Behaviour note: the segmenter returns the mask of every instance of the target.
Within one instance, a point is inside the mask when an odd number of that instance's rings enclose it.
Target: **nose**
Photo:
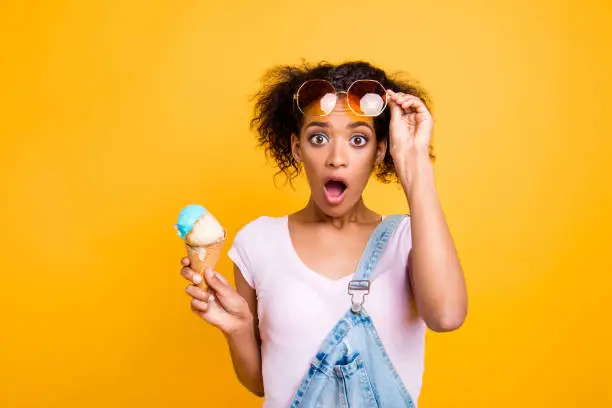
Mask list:
[[[341,167],[346,167],[348,164],[348,159],[347,148],[346,144],[341,141],[337,139],[330,144],[329,152],[326,165],[334,168]]]

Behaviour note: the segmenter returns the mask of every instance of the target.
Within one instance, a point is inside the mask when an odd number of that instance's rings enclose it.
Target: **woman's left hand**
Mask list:
[[[413,95],[388,90],[389,99],[388,103],[391,111],[391,115],[389,132],[390,148],[390,153],[393,158],[396,165],[404,165],[406,161],[410,161],[423,156],[429,158],[429,148],[433,126],[433,118],[425,105],[421,99]]]

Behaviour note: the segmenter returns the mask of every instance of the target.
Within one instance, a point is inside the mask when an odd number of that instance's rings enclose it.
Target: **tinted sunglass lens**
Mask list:
[[[385,90],[379,82],[371,80],[358,80],[352,84],[348,91],[348,100],[351,107],[356,114],[366,116],[377,116],[383,111],[386,106],[387,99]]]
[[[306,82],[299,88],[297,96],[298,97],[297,102],[299,108],[305,115],[322,116],[329,114],[334,109],[337,99],[336,92],[331,83],[323,80],[311,80]]]

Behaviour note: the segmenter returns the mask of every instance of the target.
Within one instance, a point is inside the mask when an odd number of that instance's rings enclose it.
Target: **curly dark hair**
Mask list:
[[[303,117],[300,111],[294,108],[293,95],[304,81],[311,79],[326,79],[338,89],[346,90],[351,83],[359,79],[375,79],[387,89],[414,95],[420,98],[431,112],[431,99],[425,90],[419,86],[417,81],[399,78],[405,74],[401,72],[389,75],[381,69],[363,61],[351,61],[336,65],[323,61],[315,65],[302,61],[301,65],[282,65],[271,68],[262,77],[262,87],[250,100],[255,100],[254,115],[250,123],[251,130],[256,128],[258,146],[264,148],[267,157],[273,159],[279,170],[276,175],[284,173],[292,186],[291,180],[300,174],[301,168],[293,157],[291,149],[291,133],[299,134]],[[400,182],[388,146],[384,159],[375,169],[376,178],[383,183]],[[374,118],[374,125],[377,141],[389,138],[390,109],[385,109],[382,114]],[[430,143],[429,152],[430,160],[434,161],[433,146]]]

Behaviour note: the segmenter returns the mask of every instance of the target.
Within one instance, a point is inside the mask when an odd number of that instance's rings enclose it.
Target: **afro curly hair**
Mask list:
[[[429,94],[414,81],[398,79],[402,72],[389,75],[381,69],[363,61],[351,61],[336,65],[323,61],[313,65],[303,61],[298,65],[282,65],[271,68],[262,76],[262,87],[250,100],[255,100],[254,115],[250,124],[251,130],[257,129],[257,145],[264,148],[267,157],[272,158],[279,170],[275,175],[284,174],[291,185],[291,181],[301,173],[301,168],[293,156],[291,149],[291,133],[299,135],[303,117],[299,110],[294,109],[294,94],[303,82],[312,79],[324,79],[332,83],[336,89],[347,89],[352,82],[361,79],[375,79],[387,89],[414,95],[420,98],[431,112],[431,101]],[[400,182],[388,146],[384,159],[374,170],[377,179],[383,183]],[[374,118],[374,125],[377,141],[389,138],[390,109],[385,109],[382,114]],[[433,147],[430,143],[429,150],[430,160],[434,161]]]

